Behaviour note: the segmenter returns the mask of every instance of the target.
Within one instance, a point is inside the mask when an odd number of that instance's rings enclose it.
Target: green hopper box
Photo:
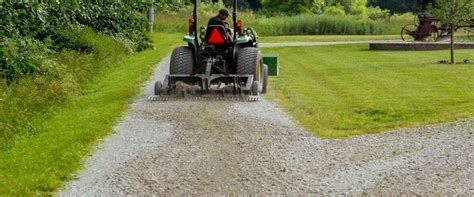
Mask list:
[[[268,67],[268,75],[271,76],[278,76],[279,72],[279,65],[278,54],[263,54],[263,61]]]

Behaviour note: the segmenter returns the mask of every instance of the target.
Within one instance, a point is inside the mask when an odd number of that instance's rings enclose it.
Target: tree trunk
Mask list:
[[[450,31],[451,33],[450,38],[450,42],[451,48],[450,46],[451,60],[451,64],[455,64],[454,49],[454,26],[452,23],[450,26]]]
[[[148,12],[149,26],[149,32],[153,32],[154,22],[154,17],[155,13],[154,6],[155,0],[150,0],[151,2],[151,6]]]

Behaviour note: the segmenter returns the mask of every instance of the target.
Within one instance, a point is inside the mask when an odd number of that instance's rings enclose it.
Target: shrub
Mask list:
[[[3,77],[7,76],[9,80],[27,75],[53,75],[57,65],[52,61],[47,59],[47,54],[67,49],[76,50],[80,52],[92,53],[94,49],[89,40],[80,40],[71,36],[71,32],[91,29],[108,35],[126,46],[129,53],[144,50],[151,47],[151,42],[145,33],[147,25],[147,21],[143,13],[148,7],[147,3],[137,1],[115,2],[71,2],[50,2],[46,3],[38,2],[17,2],[5,1],[0,3],[0,39],[0,67]]]
[[[55,2],[41,3],[37,2],[31,3],[11,2],[1,2],[2,8],[0,11],[0,35],[11,38],[24,37],[31,37],[39,40],[43,40],[49,38],[55,40],[63,29],[80,29],[84,27],[90,27],[96,31],[103,32],[111,36],[126,38],[135,43],[135,50],[139,51],[151,47],[150,41],[145,33],[147,25],[147,21],[143,13],[148,5],[147,3],[131,1],[126,3],[112,2],[96,2],[92,3],[76,2],[53,3]]]
[[[324,12],[325,15],[340,16],[344,16],[346,15],[344,10],[342,8],[335,6],[331,6],[327,8],[326,9]]]
[[[37,74],[52,77],[59,77],[59,71],[61,68],[56,62],[48,58],[50,52],[44,43],[31,39],[20,39],[0,38],[0,69],[5,77],[10,81],[15,78],[18,78],[27,75],[35,75]]]
[[[389,18],[390,14],[390,11],[385,9],[381,9],[381,8],[377,6],[378,7],[369,7],[367,10],[367,14],[370,19],[375,20],[380,19],[384,19]]]
[[[134,3],[129,5],[124,3],[117,3],[103,2],[105,3],[100,3],[90,4],[92,3],[83,4],[78,8],[74,16],[74,19],[83,25],[91,28],[97,31],[106,33],[110,35],[129,39],[135,43],[134,46],[136,51],[141,51],[152,46],[149,39],[145,33],[147,26],[147,20],[142,13],[146,9],[146,4],[142,3]]]

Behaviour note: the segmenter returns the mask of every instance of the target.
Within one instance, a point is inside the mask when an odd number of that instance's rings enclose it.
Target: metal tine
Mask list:
[[[213,100],[220,101],[236,101],[249,102],[253,102],[260,101],[262,97],[258,96],[224,96],[226,97],[219,96],[215,97],[209,96],[189,96],[183,97],[163,96],[150,96],[149,95],[148,100],[153,101],[174,101],[181,100],[202,101],[209,101]]]

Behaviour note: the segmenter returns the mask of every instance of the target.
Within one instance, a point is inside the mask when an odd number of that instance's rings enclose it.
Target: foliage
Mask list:
[[[2,7],[0,11],[0,36],[3,38],[0,47],[4,63],[0,67],[11,75],[16,75],[17,79],[22,74],[51,74],[44,69],[56,65],[51,61],[46,61],[45,54],[51,54],[50,48],[54,52],[58,52],[65,48],[73,49],[81,51],[85,51],[87,47],[81,46],[75,46],[75,43],[70,43],[68,39],[64,37],[65,31],[72,30],[79,30],[87,27],[99,32],[102,32],[118,40],[125,41],[129,41],[130,48],[134,51],[141,51],[151,46],[149,40],[145,34],[146,26],[146,19],[143,13],[148,5],[147,3],[131,1],[126,3],[110,2],[97,2],[93,3],[78,1],[60,3],[60,1],[44,3],[40,2],[17,2],[5,1],[0,3]],[[44,58],[40,61],[38,57]],[[4,60],[9,57],[9,61]]]
[[[178,10],[183,7],[192,3],[190,1],[178,0],[159,0],[157,1],[156,2],[156,6],[159,11],[174,11]]]
[[[275,13],[283,13],[291,15],[295,15],[301,13],[308,13],[314,2],[313,0],[296,0],[292,1],[282,0],[264,0],[263,3],[263,7],[268,11]]]
[[[460,26],[465,25],[467,21],[474,17],[474,0],[436,0],[436,6],[430,6],[430,10],[433,15],[442,23],[448,25],[452,25],[455,29]]]
[[[416,5],[420,12],[425,11],[428,9],[429,9],[430,6],[435,5],[436,5],[437,1],[438,0],[416,0]]]
[[[146,10],[148,4],[144,3],[139,3],[138,1],[133,3],[114,3],[108,2],[92,4],[90,3],[82,4],[76,12],[75,19],[76,21],[85,26],[90,27],[97,31],[106,33],[113,36],[128,38],[136,44],[135,48],[138,52],[151,46],[150,41],[145,34],[147,25],[147,21],[145,17],[142,13]]]
[[[39,40],[42,40],[48,37],[54,37],[59,32],[64,29],[79,28],[86,26],[100,32],[115,36],[124,36],[135,42],[140,42],[147,38],[143,33],[146,28],[146,21],[142,13],[148,4],[142,3],[112,3],[108,2],[100,3],[84,3],[80,2],[72,3],[32,3],[2,2],[3,7],[0,11],[2,18],[0,22],[1,35],[8,37],[32,37]]]
[[[324,12],[325,15],[340,16],[345,16],[346,14],[342,7],[340,6],[329,6]]]
[[[159,11],[176,11],[182,9],[182,8],[193,4],[191,0],[160,0],[156,2],[156,5]],[[262,8],[262,0],[238,0],[238,8],[241,10],[250,10],[254,11],[258,10]],[[198,2],[202,5],[205,4],[209,5],[210,4],[220,4],[225,5],[229,7],[233,5],[233,0],[202,0]]]
[[[402,14],[408,12],[416,13],[420,12],[425,11],[429,3],[434,3],[434,0],[369,0],[368,5],[373,7],[377,7],[378,6],[383,9],[386,9],[391,11],[391,13],[397,13]]]
[[[282,13],[291,15],[295,15],[305,13],[315,13],[313,14],[327,13],[331,15],[339,15],[343,14],[336,8],[342,8],[346,14],[366,16],[366,9],[367,0],[299,0],[295,1],[273,0],[264,0],[263,3],[263,9],[271,13]]]
[[[389,10],[393,13],[398,13],[415,12],[416,10],[416,2],[413,0],[370,0],[368,5],[371,6],[376,7],[380,7],[380,8]]]
[[[389,10],[381,9],[381,8],[377,6],[378,7],[369,7],[367,10],[367,14],[368,18],[374,20],[381,19],[385,19],[389,17],[390,17],[390,12]]]
[[[238,0],[238,6],[239,10],[258,10],[262,8],[262,0]],[[233,4],[233,0],[224,0],[224,4],[228,6],[230,6]]]
[[[51,53],[43,43],[33,39],[22,39],[0,38],[0,72],[11,80],[14,78],[18,78],[26,75],[37,74],[59,77],[60,66],[54,61],[48,58]]]
[[[332,6],[342,6],[347,14],[361,15],[364,16],[366,15],[366,10],[367,0],[327,0],[327,5]]]

